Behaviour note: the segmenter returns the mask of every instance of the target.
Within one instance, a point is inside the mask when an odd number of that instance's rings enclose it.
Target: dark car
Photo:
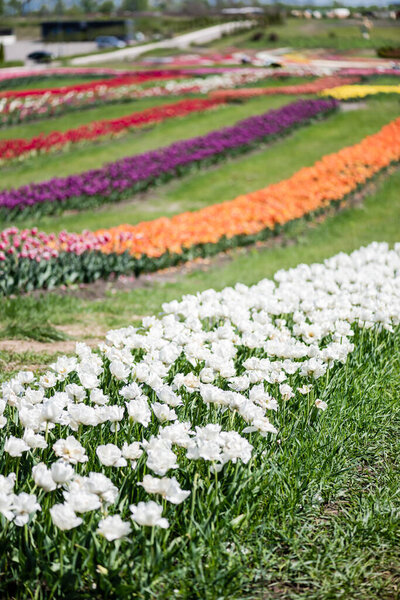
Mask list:
[[[51,53],[46,51],[35,51],[27,55],[27,59],[37,63],[49,63],[53,60],[54,56],[55,55]]]

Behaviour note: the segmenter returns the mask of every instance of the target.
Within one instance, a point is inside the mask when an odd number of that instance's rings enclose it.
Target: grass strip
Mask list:
[[[225,159],[248,151],[260,144],[280,138],[294,129],[317,119],[325,118],[338,108],[335,101],[301,100],[283,107],[239,122],[231,127],[213,131],[204,136],[191,138],[157,150],[125,158],[117,162],[111,163],[102,168],[63,178],[54,178],[49,181],[0,192],[0,220],[7,221],[28,217],[36,218],[45,215],[56,214],[68,209],[83,210],[107,203],[119,202],[151,187],[185,175],[194,168],[206,168]]]
[[[48,153],[70,145],[103,137],[120,135],[132,128],[142,127],[147,124],[159,122],[165,119],[173,118],[216,107],[224,103],[221,99],[185,99],[177,102],[166,104],[136,112],[126,116],[110,120],[93,121],[88,124],[63,132],[54,131],[46,135],[40,135],[30,139],[12,139],[0,140],[0,162],[7,162],[18,158],[20,160],[24,157],[41,153]]]

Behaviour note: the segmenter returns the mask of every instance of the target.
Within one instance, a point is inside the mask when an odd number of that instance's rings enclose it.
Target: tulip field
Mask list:
[[[0,75],[0,598],[19,599],[288,600],[387,600],[400,597],[399,409],[400,303],[400,113],[398,73],[388,62],[387,68],[322,68],[288,64],[276,69],[251,65],[180,68],[53,68]]]

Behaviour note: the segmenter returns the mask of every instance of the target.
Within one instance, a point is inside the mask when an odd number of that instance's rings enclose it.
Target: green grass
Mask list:
[[[49,179],[56,176],[63,176],[99,167],[108,162],[161,147],[182,139],[205,134],[215,129],[225,126],[232,125],[241,119],[267,111],[272,108],[277,108],[293,100],[287,96],[275,96],[271,97],[258,98],[242,104],[232,104],[178,118],[169,119],[148,129],[136,130],[119,138],[76,147],[65,153],[43,155],[17,163],[2,168],[0,183],[2,189]],[[67,116],[71,124],[75,123],[73,114]],[[85,119],[87,113],[83,112],[81,117]],[[159,99],[161,104],[166,101]],[[113,106],[113,110],[118,108]]]
[[[298,49],[317,48],[328,48],[338,50],[367,49],[373,49],[383,46],[398,45],[399,33],[399,27],[391,21],[376,21],[369,40],[363,39],[360,32],[360,22],[353,19],[344,21],[331,19],[320,21],[288,18],[283,25],[271,25],[264,29],[260,27],[256,31],[262,31],[264,35],[261,39],[256,41],[252,39],[255,31],[238,33],[231,36],[227,36],[209,44],[208,46],[217,50],[222,50],[229,47],[245,48],[261,50],[276,47],[290,47]],[[280,38],[275,42],[268,41],[269,33],[276,33]]]
[[[12,79],[7,87],[1,87],[1,92],[11,90],[20,89],[29,90],[53,88],[76,85],[84,83],[92,82],[94,81],[93,77],[75,75],[67,75],[65,76],[46,76],[43,78],[37,77],[37,79],[33,76],[31,82],[26,82],[23,78],[18,82],[18,78]]]
[[[375,132],[398,115],[399,99],[379,98],[368,102],[367,107],[356,111],[340,112],[323,121],[297,130],[289,137],[253,153],[230,160],[214,169],[208,170],[194,171],[191,175],[167,185],[153,189],[143,196],[128,203],[110,205],[94,211],[84,211],[74,214],[66,214],[61,217],[47,217],[37,220],[22,221],[20,227],[36,225],[44,231],[57,232],[62,230],[77,231],[110,227],[126,223],[132,224],[166,215],[170,216],[188,210],[195,210],[214,203],[232,199],[241,194],[256,190],[290,176],[303,166],[311,165],[325,154],[337,151],[343,147],[357,142],[367,135]],[[214,119],[232,111],[236,112],[245,110],[247,105],[240,105],[209,115]],[[189,118],[199,122],[209,116],[204,114]],[[279,97],[267,98],[266,104],[271,107],[271,100],[275,99],[275,107],[279,101]],[[171,124],[164,123],[159,127],[165,127]],[[156,129],[152,134],[157,135]],[[179,125],[183,125],[184,118]]]
[[[391,75],[393,76],[387,75],[380,75],[370,79],[369,81],[365,82],[365,84],[388,85],[399,85],[400,83],[400,78],[399,76]]]
[[[27,351],[20,352],[5,350],[0,351],[0,384],[16,374],[18,371],[25,370],[29,367],[41,372],[46,370],[47,365],[56,360],[60,353],[47,352],[39,351],[41,352]]]
[[[0,129],[0,139],[29,138],[42,134],[48,134],[54,131],[66,131],[98,120],[111,119],[116,119],[129,114],[164,104],[170,104],[187,98],[204,97],[197,95],[180,95],[176,96],[171,96],[148,98],[101,105],[101,106],[86,107],[81,111],[75,111],[62,115],[49,118],[42,120],[19,124]],[[290,77],[282,79],[266,79],[242,87],[280,87],[288,85],[300,84],[312,80],[309,78],[305,79],[301,77]],[[152,82],[150,86],[155,85]]]
[[[56,313],[58,315],[57,324],[63,324],[63,312],[59,310],[63,304],[69,307],[71,306],[69,299],[65,299],[64,304],[61,298],[54,299],[56,303],[52,302],[52,298],[49,298],[49,302],[43,302],[41,298],[31,297],[25,297],[23,305],[13,299],[9,298],[3,299],[0,309],[0,339],[19,339],[26,340],[32,339],[40,342],[63,341],[70,337],[54,327],[54,325],[49,323],[50,317],[54,321]]]
[[[182,97],[170,98],[148,98],[126,102],[107,104],[94,107],[89,110],[73,111],[64,115],[50,118],[45,120],[17,125],[0,130],[0,139],[25,138],[30,138],[42,134],[48,134],[54,131],[66,131],[98,120],[115,119],[146,109],[163,104],[175,102],[182,99]]]

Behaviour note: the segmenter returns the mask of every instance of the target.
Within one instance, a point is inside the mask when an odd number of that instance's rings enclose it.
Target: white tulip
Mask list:
[[[122,457],[122,453],[120,449],[115,445],[110,443],[111,444],[101,445],[96,448],[96,453],[101,463],[106,466],[121,467],[128,465],[126,459]]]
[[[30,451],[30,446],[22,439],[14,436],[10,436],[6,441],[4,447],[4,451],[8,453],[13,457],[21,457],[24,452]]]
[[[128,535],[131,531],[131,527],[129,523],[123,521],[119,515],[114,515],[101,520],[98,527],[97,532],[99,534],[106,538],[109,541],[113,541],[124,537]]]
[[[53,445],[53,449],[56,455],[66,461],[72,464],[87,462],[88,458],[85,453],[85,450],[78,440],[72,436],[69,436],[65,439],[60,439]]]
[[[53,491],[56,487],[56,484],[51,474],[51,471],[46,467],[45,463],[42,462],[32,468],[32,476],[35,483],[37,485],[43,489],[47,492]]]
[[[73,467],[68,463],[63,460],[59,460],[51,465],[51,475],[54,482],[58,484],[62,484],[66,483],[72,479],[75,473]]]
[[[70,505],[66,504],[55,504],[50,510],[51,517],[53,522],[55,526],[62,530],[69,530],[78,526],[83,522],[81,518],[77,516]]]
[[[27,524],[31,515],[41,510],[41,508],[37,501],[36,495],[31,495],[23,492],[18,495],[13,495],[13,504],[12,509],[15,515],[14,523],[20,527]]]
[[[162,517],[162,507],[153,501],[147,502],[139,502],[138,505],[130,505],[130,509],[132,513],[132,519],[138,524],[144,526],[159,526],[162,528],[169,528],[169,523],[167,519]]]

